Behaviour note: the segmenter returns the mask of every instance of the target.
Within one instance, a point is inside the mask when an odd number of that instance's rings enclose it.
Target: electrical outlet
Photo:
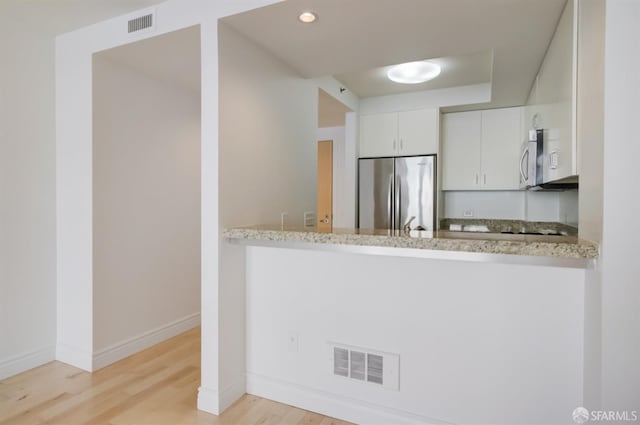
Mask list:
[[[474,211],[470,209],[463,211],[463,217],[473,217],[474,215]]]
[[[294,353],[298,352],[298,336],[297,332],[290,331],[288,337],[288,351]]]

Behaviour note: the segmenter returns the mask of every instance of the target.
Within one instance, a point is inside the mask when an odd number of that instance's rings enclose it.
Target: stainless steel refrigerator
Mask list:
[[[436,217],[436,155],[427,156],[359,159],[359,228],[366,229],[411,230],[434,230]]]

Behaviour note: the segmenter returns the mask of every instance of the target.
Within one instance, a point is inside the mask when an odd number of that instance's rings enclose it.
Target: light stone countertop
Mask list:
[[[495,219],[451,218],[445,218],[440,220],[440,227],[442,230],[461,231],[475,231],[467,229],[472,228],[480,229],[484,232],[517,234],[524,233],[536,233],[567,236],[578,236],[578,231],[577,227],[557,222],[547,222],[516,220]]]
[[[384,230],[346,229],[335,229],[330,233],[321,233],[313,229],[282,229],[272,226],[253,226],[225,230],[223,236],[228,240],[242,241],[249,246],[251,241],[263,242],[271,246],[291,244],[316,244],[321,245],[396,248],[402,248],[414,250],[421,250],[485,254],[496,254],[510,256],[545,257],[552,259],[564,259],[593,260],[598,258],[599,252],[598,246],[592,242],[581,240],[574,236],[523,235],[513,234],[456,232],[444,231],[433,232],[421,231],[412,231],[408,235],[401,232]],[[387,250],[387,255],[393,255]]]

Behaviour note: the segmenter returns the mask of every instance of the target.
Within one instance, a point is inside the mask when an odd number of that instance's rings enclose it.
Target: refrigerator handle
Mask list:
[[[400,175],[395,175],[396,183],[396,205],[394,217],[395,225],[396,230],[400,230],[401,225],[402,221],[401,216],[401,184]]]
[[[394,208],[393,199],[393,176],[389,181],[388,201],[389,223],[389,230],[392,230],[394,227],[394,221],[393,206]]]

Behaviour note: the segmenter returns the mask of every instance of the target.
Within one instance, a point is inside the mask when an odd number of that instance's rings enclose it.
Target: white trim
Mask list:
[[[216,415],[220,414],[219,392],[210,388],[206,388],[201,386],[198,390],[197,405],[197,409],[203,411]]]
[[[358,424],[377,425],[441,425],[450,423],[439,420],[396,409],[387,408],[374,404],[306,387],[272,378],[251,373],[247,373],[246,381],[247,393],[297,407]]]
[[[243,396],[246,392],[246,379],[244,374],[240,377],[236,378],[234,382],[220,392],[219,403],[219,407],[222,413],[223,412],[234,403]]]
[[[5,359],[0,361],[0,380],[12,376],[55,360],[55,347],[54,345],[31,351],[20,355]]]
[[[57,342],[55,350],[55,360],[59,361],[84,370],[90,372],[92,371],[92,353],[60,342]]]
[[[243,375],[234,380],[236,381],[221,391],[203,387],[201,386],[198,390],[198,396],[197,405],[198,409],[217,415],[219,415],[239,399],[246,393],[246,381],[244,375]]]
[[[94,352],[92,358],[92,370],[97,370],[168,339],[195,327],[200,325],[200,313],[194,313],[183,318],[151,330],[139,335]]]

